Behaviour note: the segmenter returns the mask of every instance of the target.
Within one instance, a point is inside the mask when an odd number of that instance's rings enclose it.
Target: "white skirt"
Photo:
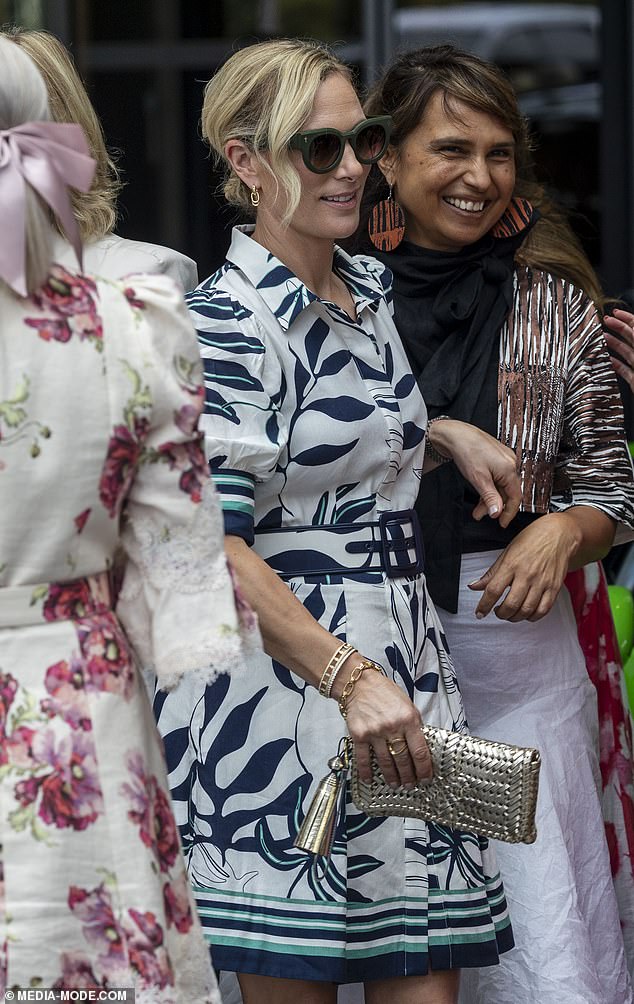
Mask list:
[[[563,588],[551,612],[538,622],[508,623],[491,615],[478,621],[474,613],[481,594],[466,587],[491,566],[499,551],[463,555],[459,607],[455,615],[439,610],[463,696],[470,731],[476,735],[540,749],[542,760],[537,817],[538,837],[533,845],[512,845],[494,841],[505,886],[517,947],[502,957],[498,968],[464,970],[460,978],[462,1004],[631,1004],[633,997],[625,957],[601,811],[596,693],[587,673],[568,592]]]

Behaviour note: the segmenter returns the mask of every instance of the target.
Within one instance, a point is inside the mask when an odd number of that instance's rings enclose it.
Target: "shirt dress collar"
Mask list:
[[[284,264],[250,236],[254,229],[252,224],[234,228],[230,247],[226,259],[237,267],[252,284],[276,318],[281,327],[286,331],[306,308],[315,302],[323,302]],[[367,305],[376,311],[384,294],[378,280],[360,268],[354,258],[335,245],[334,258],[334,268],[346,284],[354,299],[357,317]]]

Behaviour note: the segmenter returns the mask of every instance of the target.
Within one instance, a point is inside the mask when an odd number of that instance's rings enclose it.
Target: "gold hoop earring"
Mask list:
[[[255,208],[259,207],[260,199],[260,194],[255,184],[250,191],[250,197],[251,205]]]

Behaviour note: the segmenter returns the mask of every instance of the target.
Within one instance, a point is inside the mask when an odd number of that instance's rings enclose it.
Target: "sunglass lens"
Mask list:
[[[324,133],[313,138],[310,144],[308,152],[308,158],[312,166],[320,171],[326,171],[333,166],[337,159],[340,151],[341,141],[336,134]]]
[[[382,125],[374,124],[366,127],[358,133],[356,144],[356,151],[359,161],[366,163],[371,163],[377,160],[383,154],[386,144],[386,134],[385,129]]]

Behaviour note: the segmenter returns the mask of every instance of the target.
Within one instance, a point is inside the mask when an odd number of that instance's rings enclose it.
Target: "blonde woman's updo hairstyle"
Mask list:
[[[513,86],[501,69],[487,60],[451,45],[437,45],[399,54],[369,94],[364,106],[367,116],[390,114],[394,123],[390,141],[397,154],[401,145],[422,121],[431,98],[440,91],[444,109],[449,116],[456,115],[455,101],[459,101],[502,122],[514,136],[516,176],[514,195],[526,198],[540,211],[540,218],[515,256],[518,263],[548,271],[579,286],[600,306],[605,302],[597,276],[561,210],[554,205],[534,178],[532,160],[532,146],[527,123],[520,111]],[[361,233],[372,205],[387,193],[387,183],[377,168],[373,168],[366,189],[360,227]]]
[[[300,201],[301,187],[299,176],[290,158],[288,143],[292,136],[301,129],[311,112],[319,86],[329,74],[338,73],[351,81],[351,70],[321,43],[292,39],[280,39],[256,44],[242,49],[233,54],[206,85],[201,120],[203,138],[208,142],[217,164],[225,168],[224,195],[229,203],[252,215],[249,190],[231,169],[224,155],[225,144],[232,139],[241,140],[253,150],[264,169],[270,172],[286,199],[283,223],[289,223]]]
[[[31,30],[14,27],[4,30],[4,35],[27,53],[36,65],[45,82],[52,120],[59,122],[80,124],[87,139],[91,154],[96,162],[95,176],[89,192],[71,191],[73,211],[79,226],[82,240],[98,240],[113,230],[117,220],[117,197],[122,186],[116,166],[107,149],[103,129],[82,81],[66,48],[55,36],[43,30]]]

